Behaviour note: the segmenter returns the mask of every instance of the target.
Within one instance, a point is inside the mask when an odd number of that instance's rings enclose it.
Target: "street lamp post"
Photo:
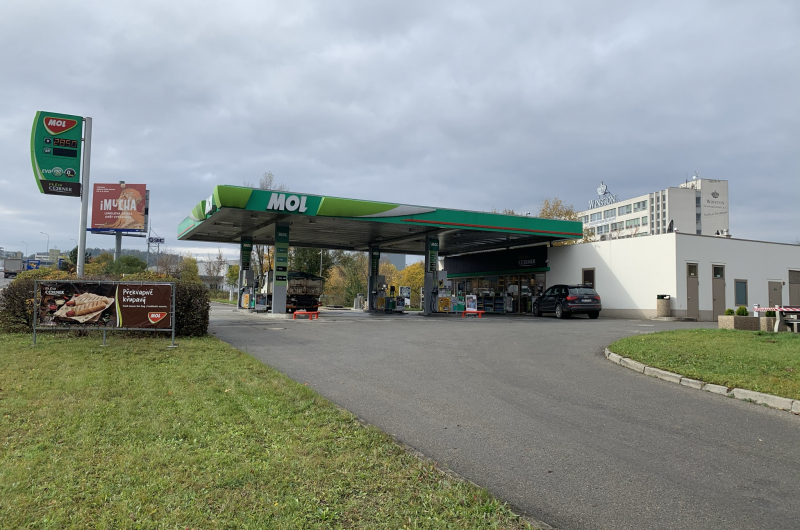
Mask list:
[[[26,248],[24,259],[25,257],[27,260],[28,252],[28,246],[26,242],[24,241],[20,241],[25,244],[25,248]]]
[[[39,232],[42,234],[47,236],[47,252],[46,252],[48,256],[48,263],[49,261],[49,234],[48,234],[44,232]]]

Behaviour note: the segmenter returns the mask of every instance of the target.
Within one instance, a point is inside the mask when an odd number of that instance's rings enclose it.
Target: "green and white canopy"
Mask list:
[[[579,239],[584,235],[581,221],[558,220],[387,203],[222,185],[215,187],[211,196],[197,205],[178,228],[178,239],[224,243],[239,243],[243,237],[252,237],[253,244],[274,244],[274,226],[276,222],[290,222],[290,244],[295,247],[303,247],[365,251],[377,246],[384,253],[425,254],[425,235],[438,235],[440,256],[532,245],[567,239]]]

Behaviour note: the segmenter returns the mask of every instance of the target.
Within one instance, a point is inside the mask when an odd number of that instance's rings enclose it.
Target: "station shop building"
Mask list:
[[[424,313],[437,311],[441,306],[460,311],[466,294],[476,295],[480,308],[491,313],[530,314],[533,299],[553,284],[591,284],[603,298],[602,317],[647,318],[656,316],[657,295],[670,295],[671,316],[709,321],[739,305],[800,305],[800,246],[730,238],[720,229],[720,236],[660,230],[665,224],[659,215],[659,230],[648,233],[648,237],[619,237],[593,242],[559,246],[553,243],[583,238],[583,222],[425,207],[218,185],[209,198],[199,203],[179,227],[179,239],[241,245],[242,283],[246,284],[250,249],[253,244],[276,245],[273,293],[285,292],[286,257],[290,246],[370,252],[369,307],[376,310],[379,291],[378,263],[382,253],[421,255],[425,260],[425,299],[441,299],[445,304],[425,304]],[[697,208],[697,189],[690,188],[692,207]],[[275,304],[272,311],[281,312],[280,304]]]

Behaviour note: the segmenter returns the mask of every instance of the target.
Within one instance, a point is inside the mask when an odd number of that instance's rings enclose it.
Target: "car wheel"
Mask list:
[[[570,315],[564,311],[562,305],[558,303],[555,308],[555,314],[556,318],[562,319],[566,318]]]
[[[534,303],[532,310],[533,316],[537,317],[541,317],[542,313],[541,311],[538,303]]]
[[[599,311],[596,311],[588,313],[589,318],[591,319],[595,319],[599,318]]]

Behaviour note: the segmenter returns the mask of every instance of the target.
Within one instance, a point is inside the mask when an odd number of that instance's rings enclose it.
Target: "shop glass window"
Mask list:
[[[741,305],[746,306],[748,305],[747,296],[747,280],[735,280],[735,305],[739,306]]]

